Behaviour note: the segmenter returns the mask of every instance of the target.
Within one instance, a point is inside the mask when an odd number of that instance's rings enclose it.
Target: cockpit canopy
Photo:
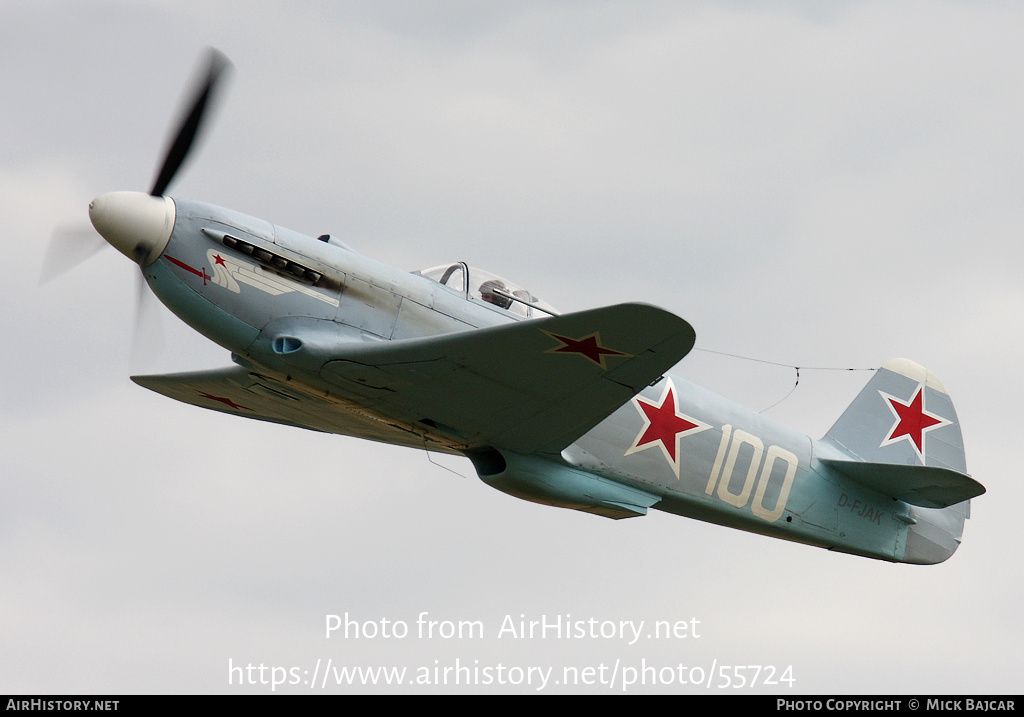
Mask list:
[[[467,299],[485,302],[523,318],[533,318],[557,313],[551,306],[535,297],[526,290],[511,282],[490,272],[475,268],[461,262],[434,267],[415,272],[464,295]]]

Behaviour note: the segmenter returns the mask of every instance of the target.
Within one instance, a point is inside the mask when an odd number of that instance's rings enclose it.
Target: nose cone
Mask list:
[[[175,205],[169,197],[155,197],[139,192],[113,192],[98,197],[90,203],[89,212],[93,227],[116,249],[144,267],[154,262],[167,246],[175,222]]]

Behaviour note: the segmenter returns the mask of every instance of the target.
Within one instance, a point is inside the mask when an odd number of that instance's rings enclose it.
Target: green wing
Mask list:
[[[320,370],[321,387],[298,390],[241,368],[170,376],[133,377],[136,383],[187,403],[290,425],[422,447],[424,434],[455,450],[489,445],[522,453],[556,453],[580,437],[679,361],[692,347],[696,337],[688,322],[664,310],[641,304],[624,304],[541,319],[411,340],[340,345]],[[248,409],[236,409],[225,402],[199,395],[219,396],[232,402]]]

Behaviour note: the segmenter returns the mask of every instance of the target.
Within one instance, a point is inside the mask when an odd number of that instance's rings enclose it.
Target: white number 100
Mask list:
[[[774,522],[782,516],[797,469],[799,459],[792,452],[777,446],[769,446],[766,457],[763,442],[757,437],[738,428],[734,433],[731,426],[727,425],[722,428],[722,440],[705,491],[709,495],[714,494],[716,485],[719,498],[738,508],[744,508],[750,501],[752,490],[755,494],[751,508],[754,514],[769,522]],[[785,475],[774,507],[769,509],[764,506],[764,499],[776,460],[781,460],[787,464]],[[752,451],[742,487],[737,494],[730,491],[730,485],[741,449],[744,445],[749,445]]]

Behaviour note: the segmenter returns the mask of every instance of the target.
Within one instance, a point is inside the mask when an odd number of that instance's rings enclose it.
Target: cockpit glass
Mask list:
[[[528,291],[509,281],[490,272],[459,263],[424,269],[418,273],[467,296],[470,300],[484,302],[522,318],[538,317],[556,313],[552,307],[533,296]]]
[[[456,264],[444,265],[423,270],[418,273],[456,291],[465,293],[466,289],[466,265],[457,262]]]

